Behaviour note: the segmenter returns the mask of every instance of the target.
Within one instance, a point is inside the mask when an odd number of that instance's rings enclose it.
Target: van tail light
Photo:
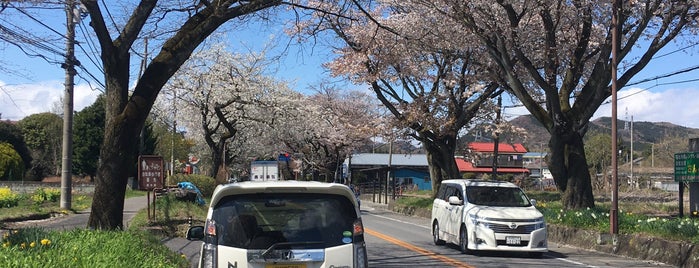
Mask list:
[[[208,220],[207,219],[205,226],[205,236],[211,236],[215,237],[216,235],[216,225],[214,220],[212,219]]]
[[[366,245],[364,239],[364,230],[361,218],[357,218],[353,224],[353,248],[355,256],[354,261],[354,268],[368,268],[368,259],[366,249]]]
[[[205,230],[204,243],[202,247],[201,258],[201,267],[217,267],[217,247],[218,241],[217,234],[216,225],[214,220],[207,220],[205,226]]]
[[[362,218],[358,218],[354,221],[353,226],[353,235],[356,239],[356,237],[361,235],[362,237],[363,238],[364,231],[363,226],[361,219]],[[362,242],[363,240],[362,238]]]

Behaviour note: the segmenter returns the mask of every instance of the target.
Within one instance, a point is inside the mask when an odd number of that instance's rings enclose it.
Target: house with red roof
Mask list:
[[[489,142],[472,142],[468,144],[468,151],[465,157],[456,157],[456,163],[458,168],[461,173],[492,174],[493,170],[493,165],[495,153],[495,143]],[[515,176],[528,176],[530,172],[523,164],[523,156],[527,151],[522,144],[498,143],[497,154],[497,174],[509,174]]]

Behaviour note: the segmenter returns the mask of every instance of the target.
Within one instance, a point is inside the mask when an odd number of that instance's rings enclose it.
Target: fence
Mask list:
[[[31,193],[35,192],[38,188],[61,188],[61,182],[39,182],[33,181],[29,182],[21,181],[0,181],[0,188],[8,188],[14,192],[23,193]],[[73,183],[72,186],[72,192],[83,193],[94,193],[94,183]]]

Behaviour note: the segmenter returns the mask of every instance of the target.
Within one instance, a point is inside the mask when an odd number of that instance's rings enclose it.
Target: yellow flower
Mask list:
[[[186,259],[186,255],[184,254],[179,255],[184,259]]]
[[[10,242],[7,242],[3,243],[3,248],[8,248],[10,246]]]
[[[36,243],[33,241],[32,241],[29,246],[31,247],[29,248],[32,248],[36,246]]]
[[[25,247],[26,249],[26,243],[24,242],[20,244],[20,248],[24,249]]]
[[[47,239],[43,239],[40,241],[41,245],[47,246],[50,245],[51,241]]]

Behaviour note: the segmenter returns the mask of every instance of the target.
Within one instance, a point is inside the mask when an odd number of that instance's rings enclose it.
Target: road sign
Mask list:
[[[163,159],[161,156],[146,155],[140,155],[138,161],[138,174],[139,188],[142,190],[152,190],[156,188],[163,188],[163,178],[164,176]]]
[[[675,169],[675,181],[680,182],[699,182],[699,152],[685,152],[681,153],[677,153],[674,155]]]

